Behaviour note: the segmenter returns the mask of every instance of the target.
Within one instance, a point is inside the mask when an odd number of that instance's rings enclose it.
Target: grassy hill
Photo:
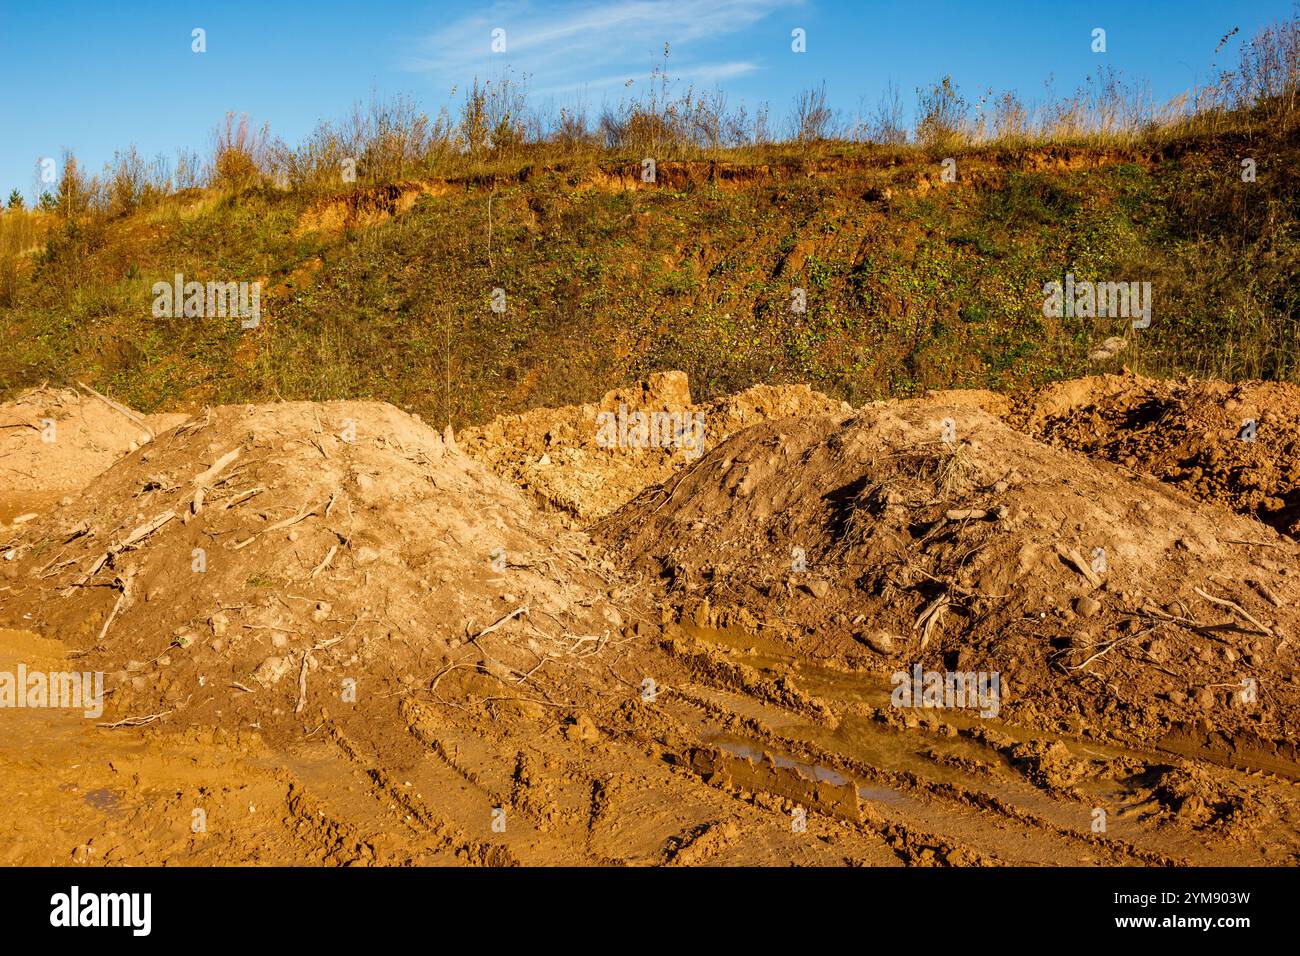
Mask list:
[[[854,402],[945,387],[1011,388],[1125,365],[1148,374],[1297,379],[1300,139],[1293,96],[1167,126],[1094,134],[965,136],[951,116],[905,145],[799,135],[788,142],[709,147],[630,137],[637,116],[625,117],[614,145],[556,140],[440,154],[435,160],[381,162],[391,132],[372,133],[357,183],[319,175],[335,154],[311,144],[277,159],[244,128],[227,124],[207,186],[153,191],[129,161],[102,183],[73,182],[43,211],[8,210],[0,218],[0,391],[81,378],[145,411],[268,399],[384,398],[440,422],[468,423],[532,406],[586,400],[656,369],[685,368],[702,399],[760,382],[800,381]],[[1069,273],[1078,280],[1152,283],[1151,327],[1134,330],[1125,318],[1044,317],[1044,285]],[[179,274],[192,281],[261,282],[261,325],[247,330],[234,318],[155,318],[152,287]],[[659,156],[653,183],[643,182],[641,155]],[[1111,336],[1126,340],[1110,359],[1095,352]]]

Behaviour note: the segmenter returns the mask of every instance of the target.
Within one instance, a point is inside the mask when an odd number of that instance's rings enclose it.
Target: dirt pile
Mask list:
[[[1149,743],[1173,734],[1202,742],[1217,737],[1295,766],[1293,736],[1300,713],[1294,654],[1300,625],[1296,547],[1257,522],[1191,499],[1150,478],[1037,443],[971,403],[945,404],[923,399],[868,407],[856,412],[768,422],[734,435],[664,485],[650,489],[601,526],[622,560],[659,580],[668,618],[764,635],[793,647],[804,658],[870,674],[953,672],[998,675],[1002,691],[991,709],[1014,723]],[[895,706],[877,711],[879,719],[902,723],[908,711]]]
[[[1296,547],[1255,522],[1116,467],[1035,442],[992,416],[1008,412],[997,396],[958,392],[853,411],[797,389],[757,389],[709,406],[712,449],[693,461],[678,447],[658,484],[596,526],[600,542],[537,513],[524,494],[416,419],[388,405],[355,402],[214,408],[128,453],[67,503],[0,535],[0,691],[19,669],[106,673],[104,713],[50,706],[0,707],[0,829],[16,834],[3,851],[11,862],[389,865],[672,865],[1293,864],[1300,855],[1300,804],[1294,793]],[[573,449],[627,466],[620,494],[637,495],[652,449],[592,446],[584,429],[603,427],[596,405],[495,422],[499,468]],[[934,710],[897,705],[893,677],[916,669],[998,675],[997,696]],[[695,411],[684,378],[670,375],[606,398],[618,434],[618,407]],[[594,484],[601,508],[616,497]]]
[[[55,513],[16,528],[0,562],[6,592],[0,614],[7,624],[63,639],[83,668],[108,673],[108,720],[140,721],[171,713],[173,720],[271,728],[324,697],[353,691],[364,698],[428,680],[446,668],[438,691],[458,699],[494,696],[504,684],[523,698],[536,695],[543,677],[553,691],[572,679],[570,651],[619,634],[603,571],[587,557],[583,535],[553,527],[517,493],[416,419],[384,403],[343,402],[214,408],[131,452]]]
[[[1008,421],[1045,443],[1078,451],[1160,479],[1202,501],[1219,501],[1292,537],[1300,536],[1300,387],[1286,383],[1258,382],[1230,383],[1198,380],[1160,381],[1129,374],[1100,376],[1050,385],[1016,399],[1007,415]]]
[[[584,527],[615,510],[649,485],[658,483],[734,432],[767,419],[847,410],[848,406],[803,386],[758,386],[714,402],[694,404],[685,372],[655,373],[639,385],[607,393],[599,403],[531,411],[497,419],[481,427],[466,430],[459,438],[468,453],[510,482],[529,492],[545,507],[572,524]]]
[[[0,406],[0,495],[11,492],[65,492],[81,488],[121,456],[148,442],[152,436],[183,422],[188,416],[175,414],[143,415],[90,394],[68,389],[40,388],[28,391]],[[11,517],[0,513],[0,522]]]

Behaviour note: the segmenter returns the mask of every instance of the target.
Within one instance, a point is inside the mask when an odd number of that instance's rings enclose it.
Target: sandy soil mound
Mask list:
[[[1113,462],[1170,483],[1199,500],[1223,502],[1234,510],[1251,516],[1293,537],[1300,536],[1300,387],[1291,384],[1263,382],[1230,383],[1194,380],[1161,381],[1130,375],[1108,375],[1054,384],[1018,399],[1008,414],[1008,421],[1043,441]]]
[[[108,722],[174,712],[179,719],[267,727],[286,721],[315,695],[339,696],[343,680],[353,679],[372,697],[382,685],[424,682],[450,666],[440,692],[454,695],[472,680],[486,687],[518,686],[524,673],[556,660],[545,677],[563,684],[568,650],[585,639],[606,640],[619,617],[609,606],[600,569],[588,563],[583,535],[558,529],[536,515],[520,495],[416,419],[386,404],[345,402],[215,408],[128,454],[57,513],[20,526],[3,555],[5,622],[65,640],[86,669],[109,672]]]
[[[100,398],[68,389],[43,388],[30,390],[0,406],[0,492],[63,492],[78,489],[126,453],[149,441],[152,436],[175,426],[189,416],[176,414],[142,415],[120,405],[116,408]],[[0,522],[10,517],[0,513]]]
[[[388,405],[353,402],[214,408],[128,453],[62,506],[0,533],[0,671],[105,672],[109,695],[102,715],[67,706],[0,707],[0,858],[20,863],[428,865],[1290,865],[1300,858],[1300,766],[1294,758],[1296,546],[1253,521],[1117,467],[1037,443],[991,416],[1007,412],[995,396],[961,393],[850,411],[802,389],[756,389],[706,408],[711,450],[691,463],[682,447],[667,456],[666,480],[607,518],[615,563],[597,556],[600,544],[537,513],[525,494],[412,417]],[[626,485],[593,484],[600,509],[643,486],[658,450],[591,443],[600,408],[540,412],[495,423],[500,470],[578,450]],[[892,705],[890,674],[913,667],[997,670],[1007,681],[996,716]],[[683,377],[669,375],[607,398],[607,405],[695,412]]]
[[[738,433],[661,487],[652,488],[608,520],[602,530],[625,559],[658,578],[670,609],[686,621],[783,636],[807,658],[881,672],[923,668],[1000,674],[1004,720],[1140,741],[1216,739],[1294,762],[1293,736],[1300,704],[1294,659],[1300,597],[1295,546],[1256,522],[1214,505],[1201,505],[1155,480],[1038,443],[974,406],[922,400],[864,408],[856,413],[769,422]]]
[[[685,372],[656,373],[640,385],[607,393],[599,403],[537,410],[496,419],[459,437],[467,452],[507,480],[527,490],[547,509],[554,510],[571,525],[586,526],[610,513],[652,484],[657,484],[709,448],[744,427],[775,418],[847,410],[848,406],[803,386],[758,386],[714,402],[694,405]],[[637,421],[628,421],[639,412],[647,417],[646,433],[637,438]]]

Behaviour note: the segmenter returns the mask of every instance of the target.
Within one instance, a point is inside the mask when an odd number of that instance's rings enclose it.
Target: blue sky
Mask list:
[[[510,0],[490,3],[330,0],[299,4],[226,0],[206,3],[0,0],[0,188],[34,193],[36,161],[69,148],[94,170],[111,158],[114,150],[134,143],[146,157],[187,147],[208,155],[213,127],[230,110],[247,114],[289,142],[298,141],[321,120],[338,119],[357,100],[403,93],[432,113],[475,76],[487,79],[507,69],[527,77],[534,103],[562,105],[581,95],[592,110],[645,86],[668,41],[670,73],[683,84],[723,88],[731,105],[770,102],[773,119],[783,118],[798,90],[825,80],[832,105],[848,113],[874,104],[886,83],[896,84],[910,110],[917,87],[950,73],[970,99],[988,88],[1016,90],[1028,102],[1042,97],[1049,76],[1057,93],[1067,95],[1102,64],[1148,82],[1158,99],[1168,98],[1210,77],[1216,43],[1234,26],[1247,38],[1264,24],[1293,14],[1292,0],[1161,0],[1157,2],[890,0]],[[1091,52],[1091,30],[1107,30],[1107,53]],[[191,52],[191,29],[206,30],[207,53]],[[806,30],[807,53],[791,52],[791,29]],[[505,29],[506,53],[490,50],[494,28]],[[1220,66],[1229,65],[1235,45],[1219,55]]]

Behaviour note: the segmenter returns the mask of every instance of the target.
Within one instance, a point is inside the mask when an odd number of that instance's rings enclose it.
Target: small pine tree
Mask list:
[[[20,210],[24,208],[24,200],[20,191],[15,187],[9,195],[7,203],[8,208],[14,210]]]

